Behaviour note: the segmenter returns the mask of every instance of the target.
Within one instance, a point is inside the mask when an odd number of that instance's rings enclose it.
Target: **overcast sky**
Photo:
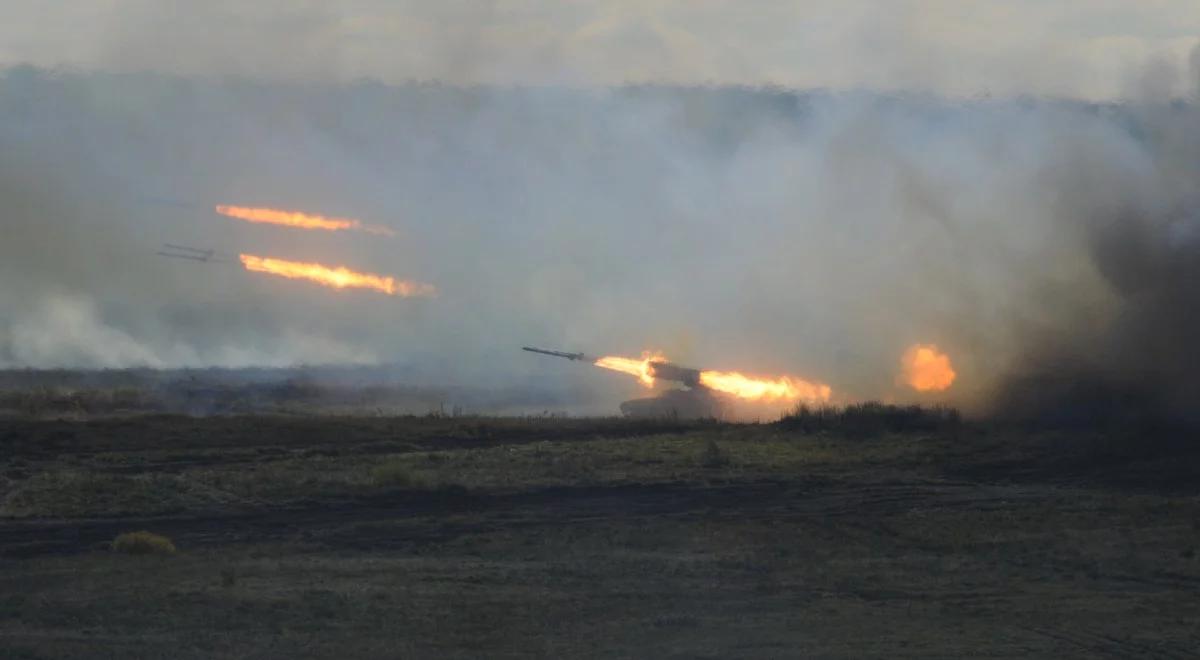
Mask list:
[[[1197,66],[1187,63],[1200,42],[1200,0],[611,0],[346,0],[341,2],[285,0],[0,0],[0,62],[111,70],[152,70],[185,74],[231,74],[266,78],[337,80],[370,77],[393,83],[411,79],[469,82],[602,84],[645,82],[772,84],[799,87],[918,89],[956,95],[1046,94],[1071,97],[1112,98],[1146,91],[1180,94],[1196,87]]]

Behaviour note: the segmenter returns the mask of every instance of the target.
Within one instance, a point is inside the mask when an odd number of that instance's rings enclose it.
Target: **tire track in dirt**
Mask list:
[[[1153,645],[1127,639],[1120,639],[1109,634],[1081,628],[1066,629],[1043,626],[1022,626],[1023,629],[1040,636],[1062,642],[1078,650],[1087,652],[1090,657],[1135,658],[1153,657],[1174,660],[1185,660],[1200,657],[1200,654],[1167,648],[1162,645]]]

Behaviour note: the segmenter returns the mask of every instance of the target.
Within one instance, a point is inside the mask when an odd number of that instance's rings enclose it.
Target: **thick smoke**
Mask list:
[[[901,355],[912,342],[935,342],[954,359],[960,380],[943,399],[975,410],[1042,411],[1067,402],[1074,415],[1100,400],[1134,401],[1152,414],[1186,415],[1196,401],[1197,262],[1200,111],[1194,103],[1170,100],[1104,105],[1034,100],[953,102],[935,98],[720,88],[635,87],[601,90],[356,84],[310,85],[136,75],[68,74],[16,67],[0,78],[0,193],[5,222],[0,251],[0,363],[12,366],[228,365],[369,362],[415,366],[439,384],[520,385],[553,376],[551,383],[593,383],[614,401],[638,391],[629,378],[521,355],[521,344],[631,355],[655,347],[682,364],[771,374],[790,373],[829,383],[844,398],[916,399],[896,381]],[[183,263],[153,256],[162,241],[333,263],[435,283],[442,293],[437,300],[399,300],[250,275],[233,265]],[[395,239],[296,232],[238,223],[210,211],[218,203],[287,207],[356,217],[397,230]]]

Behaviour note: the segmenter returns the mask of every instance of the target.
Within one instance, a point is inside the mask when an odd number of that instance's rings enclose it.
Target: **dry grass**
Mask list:
[[[74,517],[90,515],[157,514],[225,506],[233,503],[234,497],[188,481],[178,476],[161,474],[135,475],[106,474],[75,470],[40,472],[27,479],[15,482],[0,503],[0,515],[11,517],[47,516]]]
[[[392,440],[372,446],[368,454],[352,452],[353,444],[331,445],[317,452],[287,450],[286,446],[258,452],[249,446],[215,449],[187,447],[184,460],[173,461],[161,452],[100,452],[76,468],[38,471],[31,466],[13,471],[0,486],[0,516],[22,517],[154,514],[262,507],[323,497],[366,497],[385,491],[463,488],[478,491],[568,486],[706,482],[719,470],[723,479],[785,479],[855,464],[908,462],[928,453],[933,439],[919,435],[897,436],[887,442],[851,443],[831,434],[800,435],[764,425],[740,427],[717,427],[630,437],[593,437],[514,443],[491,439],[469,449],[416,450],[421,444]],[[166,461],[171,473],[150,469],[138,474],[140,465]],[[302,431],[287,426],[276,433],[287,439]],[[416,418],[411,423],[420,429],[427,421]],[[171,420],[164,418],[155,422],[164,426]],[[375,454],[378,449],[400,450]],[[421,440],[428,447],[437,442]]]
[[[28,417],[39,417],[47,415],[86,415],[104,413],[150,412],[161,409],[161,402],[155,400],[150,393],[142,389],[131,387],[91,388],[51,387],[36,387],[38,388],[0,390],[0,411],[12,411]]]
[[[10,448],[6,504],[32,511],[92,512],[96,520],[0,520],[0,546],[18,559],[0,561],[0,657],[88,657],[109,646],[136,657],[737,657],[879,657],[1046,656],[1185,656],[1195,645],[1200,504],[1194,487],[1179,495],[1111,489],[1098,480],[1114,464],[1123,476],[1153,473],[1157,488],[1162,469],[1111,452],[1066,473],[1074,456],[1094,457],[1096,437],[1024,437],[1007,430],[893,433],[850,441],[841,430],[802,431],[775,425],[650,428],[603,420],[432,420],[423,418],[197,419],[156,417],[142,420],[12,426],[0,435],[0,454]],[[170,533],[166,544],[141,541],[112,539],[119,532],[144,529]],[[129,520],[120,511],[177,508],[180,515]],[[123,552],[166,552],[177,541],[183,552],[131,561]],[[467,498],[445,497],[450,482],[471,488]]]
[[[782,479],[846,464],[907,461],[929,450],[929,439],[907,437],[884,443],[848,443],[837,437],[789,435],[767,426],[657,434],[633,438],[601,438],[569,442],[543,441],[512,445],[503,443],[466,450],[412,451],[365,457],[360,455],[292,457],[255,461],[252,473],[242,464],[184,470],[179,477],[203,487],[263,503],[326,496],[366,496],[381,490],[430,490],[455,485],[475,491],[523,489],[566,486],[706,482],[719,469],[727,478]]]

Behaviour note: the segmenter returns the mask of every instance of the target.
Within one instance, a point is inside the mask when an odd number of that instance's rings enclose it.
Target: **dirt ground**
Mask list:
[[[1158,432],[1052,432],[968,425],[951,430],[871,435],[791,431],[779,426],[585,419],[252,416],[140,416],[85,420],[0,418],[0,657],[242,658],[281,657],[1198,657],[1200,646],[1200,453],[1189,434]],[[135,556],[112,551],[114,536],[139,529],[165,535],[179,548],[175,554]]]

